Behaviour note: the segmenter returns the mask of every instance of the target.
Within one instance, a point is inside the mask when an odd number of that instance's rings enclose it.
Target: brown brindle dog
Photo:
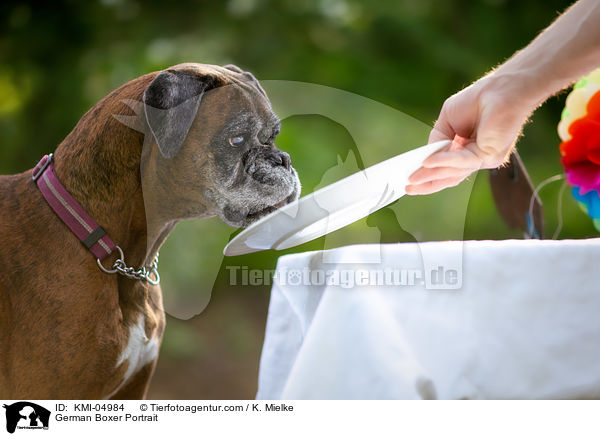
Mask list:
[[[300,184],[288,156],[272,144],[280,125],[262,88],[253,76],[233,66],[224,67],[196,64],[182,64],[161,72],[144,75],[115,90],[87,112],[54,153],[54,168],[59,181],[90,215],[123,250],[128,266],[150,265],[162,243],[179,220],[217,215],[229,225],[244,226],[298,197]],[[165,325],[160,287],[144,281],[101,272],[94,257],[52,210],[33,181],[30,170],[20,174],[0,177],[0,374],[0,398],[55,399],[143,399],[154,370]],[[119,121],[122,116],[136,117],[137,131]],[[125,102],[143,102],[141,115],[133,112]],[[108,269],[116,258],[114,254],[103,262]]]

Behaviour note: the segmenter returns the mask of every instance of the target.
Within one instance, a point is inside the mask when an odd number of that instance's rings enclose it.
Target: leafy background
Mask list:
[[[431,125],[445,98],[484,74],[527,43],[569,5],[570,1],[470,0],[399,0],[393,1],[315,0],[144,1],[128,0],[21,2],[6,0],[0,4],[0,174],[15,173],[33,167],[41,155],[54,150],[86,110],[115,87],[142,74],[185,61],[219,64],[235,63],[262,79],[308,82],[337,88],[377,101]],[[150,398],[252,398],[256,391],[258,365],[268,305],[269,287],[231,285],[227,266],[245,265],[250,268],[273,269],[280,251],[222,259],[221,248],[235,230],[215,220],[180,224],[161,252],[163,287],[170,316],[158,368],[150,390]],[[305,194],[362,166],[364,158],[345,127],[319,114],[286,117],[277,145],[289,152],[301,178]],[[445,222],[457,207],[451,189],[422,203],[408,198],[347,229],[332,241],[357,242],[368,229],[377,229],[384,243],[414,240],[398,223],[398,206],[405,215],[419,214],[425,224],[437,229],[433,239],[454,239],[457,234],[445,231]],[[531,119],[518,148],[535,184],[561,171],[556,127],[565,98],[565,93],[549,100]],[[472,179],[462,237],[466,239],[503,239],[521,236],[503,224],[494,208],[485,172]],[[410,145],[388,124],[366,113],[363,124],[377,127],[374,133],[389,149],[369,156],[368,162],[393,155]],[[565,227],[560,238],[596,237],[592,225],[567,195],[564,206]],[[557,183],[542,191],[549,234],[556,226]],[[321,239],[283,253],[320,249],[331,245]],[[332,176],[327,172],[338,165],[341,169]],[[418,131],[425,141],[427,129]]]

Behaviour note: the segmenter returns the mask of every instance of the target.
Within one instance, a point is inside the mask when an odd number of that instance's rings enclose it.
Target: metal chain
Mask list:
[[[116,247],[121,257],[116,259],[111,270],[105,269],[98,258],[97,263],[100,269],[106,273],[111,274],[117,273],[122,275],[131,279],[145,281],[153,285],[158,285],[160,282],[160,277],[158,271],[158,266],[159,254],[157,253],[153,261],[152,265],[145,265],[138,269],[126,265],[122,249],[118,246]]]

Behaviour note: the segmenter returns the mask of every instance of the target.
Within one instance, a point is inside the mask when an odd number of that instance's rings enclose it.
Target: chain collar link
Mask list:
[[[160,277],[158,271],[158,266],[159,254],[157,253],[151,265],[145,265],[138,269],[127,266],[122,249],[118,246],[115,247],[119,252],[120,258],[116,259],[111,270],[105,269],[98,258],[97,260],[97,264],[102,271],[108,274],[113,274],[117,273],[134,280],[146,281],[153,285],[158,285],[160,282]]]

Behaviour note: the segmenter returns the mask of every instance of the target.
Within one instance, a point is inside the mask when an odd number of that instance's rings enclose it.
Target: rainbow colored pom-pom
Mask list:
[[[560,145],[561,161],[566,171],[568,183],[573,186],[572,194],[582,208],[593,220],[596,229],[600,232],[600,68],[578,81],[567,98],[558,128],[558,132],[562,141]]]

